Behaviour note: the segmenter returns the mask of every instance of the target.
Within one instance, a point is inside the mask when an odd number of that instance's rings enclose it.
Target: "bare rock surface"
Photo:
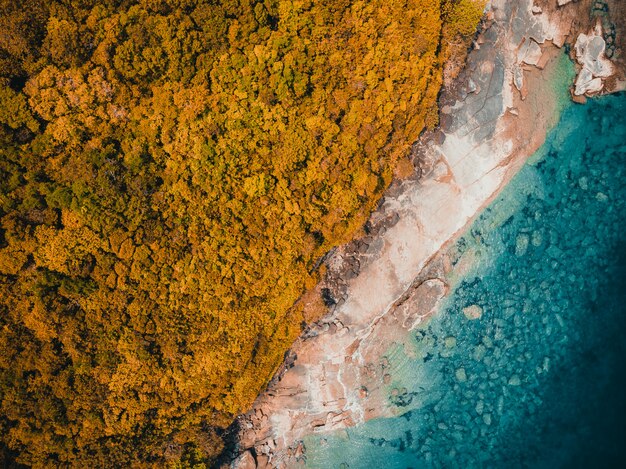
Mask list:
[[[606,43],[603,37],[601,25],[599,21],[591,34],[580,33],[575,43],[576,59],[582,68],[576,78],[574,95],[592,94],[600,92],[604,86],[603,79],[612,76],[614,72],[613,65],[609,59],[605,56]]]
[[[576,19],[589,11],[591,2],[492,0],[465,71],[451,89],[445,90],[441,99],[441,128],[425,135],[416,146],[414,158],[419,176],[393,185],[367,225],[367,236],[333,252],[326,261],[334,286],[324,293],[334,306],[331,314],[311,327],[292,347],[289,361],[246,415],[239,418],[241,455],[232,467],[299,467],[307,459],[302,437],[317,432],[326,432],[351,426],[372,418],[394,415],[398,408],[390,405],[386,385],[392,380],[383,354],[393,345],[410,346],[402,343],[408,331],[418,327],[435,312],[441,299],[448,293],[446,256],[440,255],[492,199],[545,140],[546,132],[556,122],[556,94],[553,83],[564,44]],[[592,73],[605,70],[603,63],[596,63],[602,56],[602,45],[595,36],[580,45],[582,59]],[[476,307],[465,313],[475,318],[482,313]],[[465,370],[456,370],[458,379],[463,380]]]

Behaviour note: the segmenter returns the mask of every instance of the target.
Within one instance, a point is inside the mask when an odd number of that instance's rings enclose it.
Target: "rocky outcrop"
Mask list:
[[[578,36],[575,45],[576,59],[582,68],[576,79],[574,95],[592,94],[600,92],[604,86],[603,79],[612,76],[614,72],[612,63],[605,55],[606,44],[602,34],[602,28],[599,22],[590,35],[582,33]]]
[[[618,35],[617,25],[624,25],[626,18],[626,6],[623,2],[595,0],[582,3],[589,8],[588,21],[577,20],[571,40],[574,45],[571,55],[577,65],[577,76],[573,90],[573,96],[576,101],[584,102],[584,96],[591,96],[604,93],[610,93],[626,89],[626,81],[623,50],[626,45],[626,39],[623,34]]]
[[[365,237],[335,251],[326,261],[333,282],[323,292],[328,304],[333,304],[332,314],[310,327],[305,335],[294,344],[290,361],[257,400],[252,410],[239,419],[241,455],[233,467],[296,467],[305,461],[306,451],[301,439],[307,434],[345,428],[371,418],[395,415],[399,407],[390,403],[403,399],[402,390],[388,390],[392,378],[384,353],[393,345],[412,347],[402,337],[428,319],[448,290],[446,273],[451,267],[450,260],[439,255],[493,198],[544,140],[547,131],[556,121],[557,98],[554,82],[563,60],[561,49],[582,11],[588,11],[591,2],[534,2],[530,0],[496,0],[491,3],[464,74],[442,95],[441,128],[424,136],[415,147],[414,159],[419,176],[394,184],[368,223]],[[601,44],[594,38],[580,42],[583,61],[592,73],[606,70],[592,60],[601,58]],[[481,315],[478,305],[464,313],[473,319]],[[457,370],[459,380],[463,379],[464,370]],[[464,267],[457,263],[455,271]]]

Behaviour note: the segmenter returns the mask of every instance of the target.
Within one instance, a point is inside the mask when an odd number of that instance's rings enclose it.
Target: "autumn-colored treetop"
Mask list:
[[[325,252],[355,235],[391,180],[394,169],[424,127],[437,124],[436,100],[442,81],[442,63],[451,53],[450,46],[472,35],[482,9],[479,0],[226,0],[0,0],[0,451],[5,459],[36,467],[162,467],[165,462],[182,468],[209,463],[222,449],[218,432],[252,403],[301,329],[302,313],[293,303],[319,280],[316,262]]]

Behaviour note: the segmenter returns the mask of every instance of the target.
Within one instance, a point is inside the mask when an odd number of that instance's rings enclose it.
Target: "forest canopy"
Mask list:
[[[413,142],[425,127],[437,124],[436,100],[442,81],[442,67],[454,44],[466,44],[481,16],[482,3],[475,0],[25,0],[0,0],[0,452],[2,460],[38,467],[153,467],[210,465],[223,446],[218,432],[249,406],[274,373],[288,347],[301,331],[303,316],[295,301],[319,281],[318,260],[331,248],[350,239],[361,228]]]

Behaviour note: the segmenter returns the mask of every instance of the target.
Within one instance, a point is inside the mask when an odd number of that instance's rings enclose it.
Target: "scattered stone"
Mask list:
[[[564,328],[565,324],[563,319],[560,314],[557,313],[555,316],[555,317],[561,328]]]
[[[529,244],[529,236],[523,233],[518,235],[516,240],[515,255],[519,257],[520,257],[526,254]]]
[[[457,343],[457,342],[456,338],[452,336],[449,336],[444,339],[444,344],[446,348],[450,349],[455,347]]]
[[[521,381],[519,376],[518,375],[514,375],[509,379],[508,384],[511,386],[517,386],[521,385]]]
[[[533,6],[531,10],[533,14],[541,14],[543,10],[542,9],[541,7],[537,5],[533,5]]]
[[[463,382],[467,381],[467,376],[466,372],[464,368],[460,368],[456,370],[455,374],[456,378],[459,382]]]
[[[367,387],[363,386],[361,386],[359,390],[359,397],[362,399],[366,398],[368,395],[369,394],[368,391]]]
[[[480,306],[476,305],[472,305],[467,307],[463,308],[463,313],[468,320],[474,320],[482,318],[483,310]]]
[[[475,360],[480,361],[483,359],[486,353],[486,349],[484,345],[480,344],[475,348],[474,353],[473,355]]]
[[[383,377],[383,383],[385,384],[389,384],[391,381],[391,375],[389,374],[385,374]]]
[[[492,421],[492,419],[491,414],[487,413],[483,415],[483,421],[487,426],[491,425]]]
[[[484,408],[484,402],[481,400],[479,400],[476,404],[475,408],[476,412],[480,415],[482,415]]]
[[[550,369],[550,358],[548,357],[544,357],[542,368],[544,372],[548,372]]]

